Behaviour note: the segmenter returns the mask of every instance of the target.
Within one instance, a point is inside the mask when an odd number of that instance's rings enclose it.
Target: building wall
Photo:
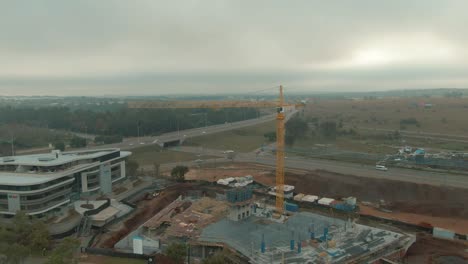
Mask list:
[[[246,204],[244,205],[232,205],[230,208],[228,216],[228,219],[235,221],[239,221],[244,219],[248,217],[252,214],[253,211],[252,206],[251,204]]]
[[[42,189],[37,189],[36,186],[20,186],[29,188],[23,188],[29,191],[4,191],[4,193],[0,193],[0,214],[4,214],[11,215],[16,213],[17,211],[21,210],[31,215],[41,214],[49,209],[53,209],[56,205],[68,200],[70,194],[74,179],[69,177],[64,177],[64,179],[58,182],[55,180],[48,184],[41,184]],[[52,186],[51,183],[55,183]]]
[[[108,156],[109,160],[104,160],[100,159],[96,161],[86,160],[97,165],[90,167],[86,167],[82,169],[76,166],[76,169],[70,168],[70,174],[41,184],[26,186],[18,186],[0,185],[0,215],[14,215],[17,211],[21,210],[30,215],[41,215],[55,208],[68,204],[71,200],[72,193],[75,200],[84,194],[90,194],[100,192],[106,194],[112,192],[112,185],[126,177],[125,170],[125,159],[120,157],[115,158],[114,156]]]
[[[100,172],[99,177],[100,187],[101,193],[106,194],[107,194],[112,192],[112,185],[111,172],[111,168],[110,163],[105,163],[100,165]]]

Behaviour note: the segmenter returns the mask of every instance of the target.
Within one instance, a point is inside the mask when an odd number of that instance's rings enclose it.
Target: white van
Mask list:
[[[382,165],[376,165],[376,170],[387,171],[388,169],[386,166]]]

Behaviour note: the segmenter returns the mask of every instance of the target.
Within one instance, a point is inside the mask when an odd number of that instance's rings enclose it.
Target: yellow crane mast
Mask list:
[[[242,108],[246,107],[253,108],[265,108],[276,107],[277,111],[276,122],[276,212],[280,215],[282,215],[284,211],[284,151],[285,119],[285,107],[298,106],[302,104],[284,104],[283,87],[279,86],[279,99],[277,102],[273,101],[198,101],[135,101],[127,103],[129,108],[144,109],[182,108],[210,108],[214,109],[227,108]]]
[[[285,118],[284,109],[284,105],[283,88],[284,87],[280,86],[278,108],[277,106],[276,127],[276,212],[280,215],[282,215],[284,211],[284,150],[284,146],[285,138],[284,140],[285,130],[285,124],[284,120]]]

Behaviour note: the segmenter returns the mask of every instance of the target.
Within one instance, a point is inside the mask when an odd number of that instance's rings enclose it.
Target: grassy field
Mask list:
[[[151,166],[157,163],[161,164],[166,163],[186,161],[199,159],[199,157],[195,154],[175,151],[163,149],[157,145],[150,145],[146,146],[140,147],[131,150],[132,154],[129,158],[138,162],[140,166]]]
[[[445,140],[452,139],[456,136],[468,136],[468,125],[465,115],[468,111],[468,98],[388,98],[368,100],[322,100],[314,101],[307,105],[305,111],[305,119],[309,122],[335,121],[338,125],[340,121],[345,129],[354,129],[358,134],[354,136],[338,136],[336,141],[328,142],[339,149],[370,153],[387,154],[392,154],[396,152],[396,148],[406,145],[435,150],[449,150],[464,151],[468,150],[468,143]],[[294,146],[310,146],[327,143],[312,137],[298,140]],[[402,136],[398,139],[389,139],[388,135],[394,131],[402,131]],[[405,131],[418,132],[415,134],[404,134]],[[418,133],[435,133],[431,136]],[[431,104],[431,106],[425,107],[425,104]]]
[[[384,99],[366,100],[326,100],[318,101],[308,104],[306,108],[306,115],[309,119],[316,118],[320,120],[333,120],[337,121],[342,120],[344,125],[350,127],[361,127],[381,129],[416,131],[435,133],[463,135],[467,135],[468,129],[468,122],[466,122],[466,114],[468,111],[468,98],[382,98]],[[417,119],[418,125],[411,124],[400,127],[400,120],[411,118]],[[421,106],[424,104],[432,104],[432,107],[428,108]]]
[[[224,150],[232,150],[242,152],[248,152],[260,147],[267,142],[264,137],[264,134],[268,132],[275,131],[275,120],[257,125],[224,132],[197,137],[188,140],[183,144],[191,146],[201,146],[209,148]]]

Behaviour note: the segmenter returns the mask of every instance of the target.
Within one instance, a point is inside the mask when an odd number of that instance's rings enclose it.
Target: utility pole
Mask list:
[[[207,126],[207,112],[204,113],[205,121],[205,129]]]
[[[11,152],[12,154],[10,155],[15,156],[14,143],[14,138],[15,137],[11,136]]]
[[[86,144],[86,148],[88,148],[88,140],[87,129],[87,125],[85,125],[85,136]]]
[[[140,121],[138,121],[137,124],[137,140],[139,144],[140,142],[140,130],[139,132],[140,128]]]
[[[178,137],[180,134],[179,123],[179,119],[177,119],[177,133]]]

